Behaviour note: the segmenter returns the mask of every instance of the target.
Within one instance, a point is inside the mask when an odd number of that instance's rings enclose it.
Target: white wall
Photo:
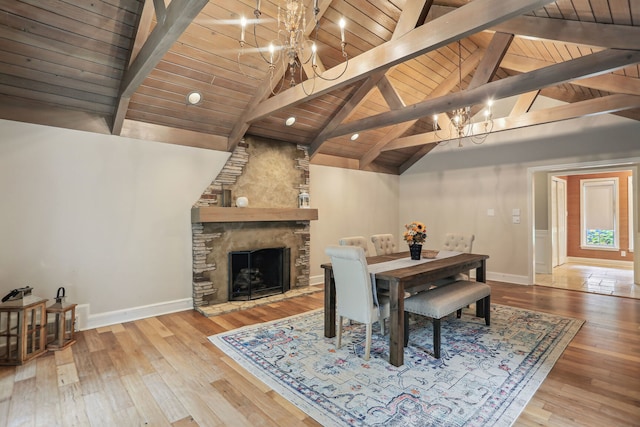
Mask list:
[[[340,238],[350,236],[364,236],[369,243],[369,252],[375,254],[370,238],[371,234],[392,233],[399,239],[398,228],[399,176],[322,166],[310,165],[310,193],[311,207],[319,209],[319,220],[311,222],[311,252],[310,283],[323,283],[323,271],[319,265],[330,260],[323,252],[328,245],[337,245]]]
[[[230,154],[221,152],[0,120],[0,295],[16,287],[32,286],[36,295],[53,299],[59,286],[65,286],[68,300],[82,305],[90,326],[109,322],[109,318],[127,319],[155,312],[191,306],[192,280],[190,208],[210,182],[216,177]]]
[[[448,231],[472,232],[476,236],[473,252],[488,254],[490,258],[487,265],[489,279],[528,283],[533,271],[533,198],[532,193],[533,171],[539,168],[581,163],[602,163],[611,160],[618,162],[640,156],[640,123],[613,116],[598,116],[512,131],[491,134],[483,145],[475,146],[470,142],[463,141],[464,147],[458,148],[456,140],[433,150],[400,177],[400,223],[416,220],[425,221],[429,235],[427,246],[438,246]],[[513,224],[512,219],[513,208],[521,209],[520,224]],[[493,209],[496,216],[487,216],[488,209]]]

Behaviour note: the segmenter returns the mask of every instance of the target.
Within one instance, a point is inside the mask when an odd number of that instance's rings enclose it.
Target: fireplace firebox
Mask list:
[[[229,301],[240,301],[257,299],[272,295],[284,293],[290,289],[290,248],[282,247],[229,252]]]

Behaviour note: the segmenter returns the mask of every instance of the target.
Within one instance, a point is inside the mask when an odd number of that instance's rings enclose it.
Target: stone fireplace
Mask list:
[[[193,266],[193,292],[194,308],[206,314],[201,308],[229,301],[230,287],[228,259],[231,252],[253,251],[270,248],[286,248],[291,255],[288,267],[289,289],[309,286],[310,221],[317,219],[317,209],[298,209],[298,196],[301,191],[309,192],[309,161],[306,147],[278,141],[247,137],[235,150],[218,176],[205,191],[192,210]],[[231,198],[234,202],[240,196],[248,198],[248,207],[223,207],[218,204],[224,190],[231,191]]]

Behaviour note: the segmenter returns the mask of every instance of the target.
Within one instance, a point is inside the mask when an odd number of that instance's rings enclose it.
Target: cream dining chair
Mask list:
[[[360,247],[350,246],[330,246],[325,249],[325,253],[330,257],[336,289],[336,312],[338,316],[337,347],[340,348],[342,343],[342,334],[343,318],[366,324],[365,360],[369,360],[372,337],[372,323],[389,317],[389,297],[383,296],[377,297],[378,305],[375,304],[374,296],[370,273],[368,271],[364,250]]]
[[[377,234],[371,236],[371,240],[373,244],[376,251],[376,255],[383,255],[390,254],[396,252],[396,242],[394,238],[393,234]]]
[[[354,246],[359,247],[363,249],[365,254],[365,258],[369,256],[368,245],[367,240],[362,236],[353,236],[349,237],[344,237],[338,240],[341,246]]]
[[[457,251],[465,253],[471,253],[472,249],[473,242],[475,238],[474,234],[451,233],[447,233],[442,248],[444,250],[453,251]]]
[[[447,233],[442,248],[444,250],[451,251],[455,251],[465,253],[471,253],[473,244],[475,238],[475,234],[453,233]],[[460,273],[454,276],[455,280],[469,280],[469,273]]]

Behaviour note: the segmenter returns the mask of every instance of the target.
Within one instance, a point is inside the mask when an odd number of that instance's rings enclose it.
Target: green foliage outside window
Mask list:
[[[591,229],[587,231],[587,245],[593,246],[614,247],[614,230],[609,230]]]

